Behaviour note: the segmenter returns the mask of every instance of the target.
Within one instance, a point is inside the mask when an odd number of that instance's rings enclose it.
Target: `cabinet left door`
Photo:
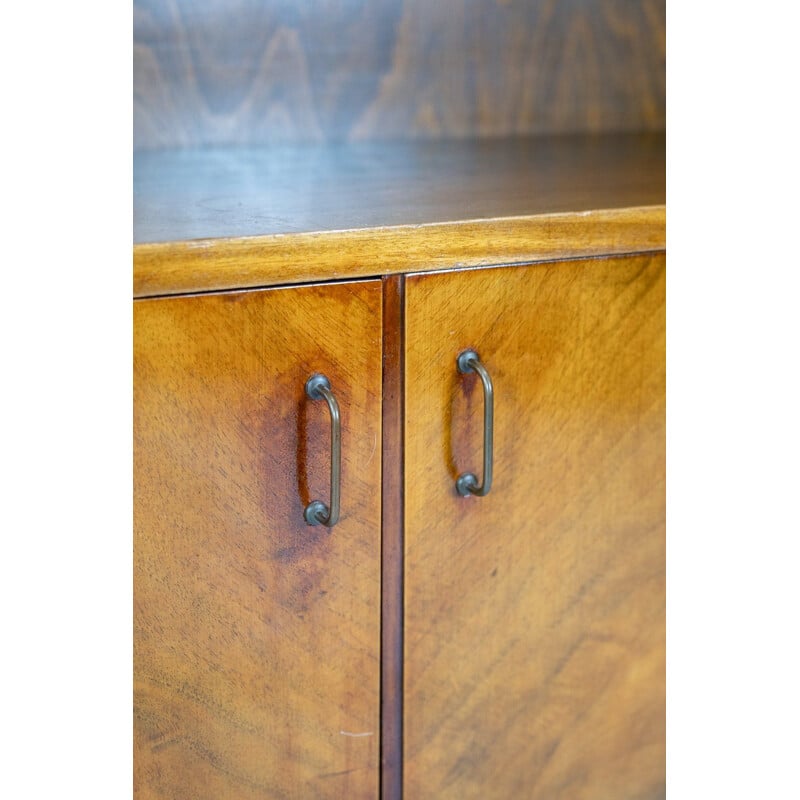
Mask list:
[[[136,798],[377,798],[379,762],[381,394],[381,282],[363,281],[134,302],[134,786]],[[304,382],[316,372],[327,376],[342,413],[341,518],[333,528],[307,526],[302,513],[310,500],[330,501],[331,420],[326,402],[307,399]]]

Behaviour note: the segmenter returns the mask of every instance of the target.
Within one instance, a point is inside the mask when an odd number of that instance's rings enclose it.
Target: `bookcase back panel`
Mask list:
[[[344,0],[295,3],[287,0],[134,0],[134,144],[137,149],[228,144],[270,144],[279,142],[486,137],[588,131],[661,130],[665,119],[665,10],[663,0],[438,0]]]

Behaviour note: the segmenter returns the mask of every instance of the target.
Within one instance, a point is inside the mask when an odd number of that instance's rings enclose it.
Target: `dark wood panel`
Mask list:
[[[376,281],[136,302],[134,308],[134,785],[137,798],[377,798],[379,782],[381,389],[381,285]],[[328,374],[342,411],[342,514],[333,530],[305,525],[302,509],[312,498],[328,499],[330,422],[325,404],[306,399],[303,384],[314,371]]]
[[[386,143],[319,147],[297,146],[251,149],[220,149],[140,153],[134,160],[134,242],[138,243],[253,236],[380,227],[654,205],[665,203],[665,140],[662,134],[530,138],[451,143]]]
[[[662,129],[665,116],[665,9],[663,0],[440,0],[352,0],[301,2],[242,0],[134,0],[134,143],[139,148],[357,139],[442,138],[584,131]]]
[[[663,254],[407,277],[406,296],[404,781],[406,797],[422,798],[655,798],[664,796],[665,484],[664,258]],[[481,473],[483,398],[477,375],[459,376],[454,363],[458,352],[474,347],[493,378],[495,391],[495,475],[487,497],[458,497],[453,484],[460,471]]]
[[[402,705],[403,550],[403,327],[404,276],[391,276],[383,279],[383,349],[382,470],[382,604],[381,765],[381,800],[402,800]]]

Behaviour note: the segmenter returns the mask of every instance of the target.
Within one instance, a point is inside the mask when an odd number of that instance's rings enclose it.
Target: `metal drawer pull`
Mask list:
[[[331,419],[331,439],[330,508],[323,502],[319,500],[314,500],[307,505],[304,511],[304,517],[307,524],[313,526],[324,525],[330,528],[336,524],[339,518],[340,508],[341,456],[341,424],[339,406],[331,390],[330,382],[326,376],[317,373],[307,380],[305,390],[308,397],[313,400],[324,398],[329,408]]]
[[[457,369],[462,374],[475,371],[481,379],[484,392],[484,443],[483,484],[479,485],[477,476],[473,473],[463,473],[456,479],[456,489],[459,495],[464,496],[471,494],[478,496],[484,496],[488,494],[491,488],[493,463],[493,386],[492,381],[487,371],[480,361],[477,352],[473,350],[466,350],[457,357]]]

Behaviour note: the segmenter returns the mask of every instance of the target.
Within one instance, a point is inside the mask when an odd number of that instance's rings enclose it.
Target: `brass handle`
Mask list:
[[[330,507],[320,500],[314,500],[307,505],[304,511],[304,517],[307,524],[313,526],[324,525],[330,528],[336,524],[339,518],[340,508],[341,460],[341,423],[339,406],[331,390],[330,382],[326,376],[319,374],[315,374],[308,379],[305,386],[306,395],[313,400],[324,398],[329,408],[331,419],[331,438]]]
[[[493,386],[491,378],[474,350],[466,350],[457,357],[457,366],[459,373],[464,374],[475,371],[479,376],[483,385],[484,395],[484,440],[483,483],[479,484],[477,476],[473,473],[463,473],[456,479],[456,489],[459,495],[464,496],[472,495],[481,496],[487,495],[491,489],[493,464]]]

